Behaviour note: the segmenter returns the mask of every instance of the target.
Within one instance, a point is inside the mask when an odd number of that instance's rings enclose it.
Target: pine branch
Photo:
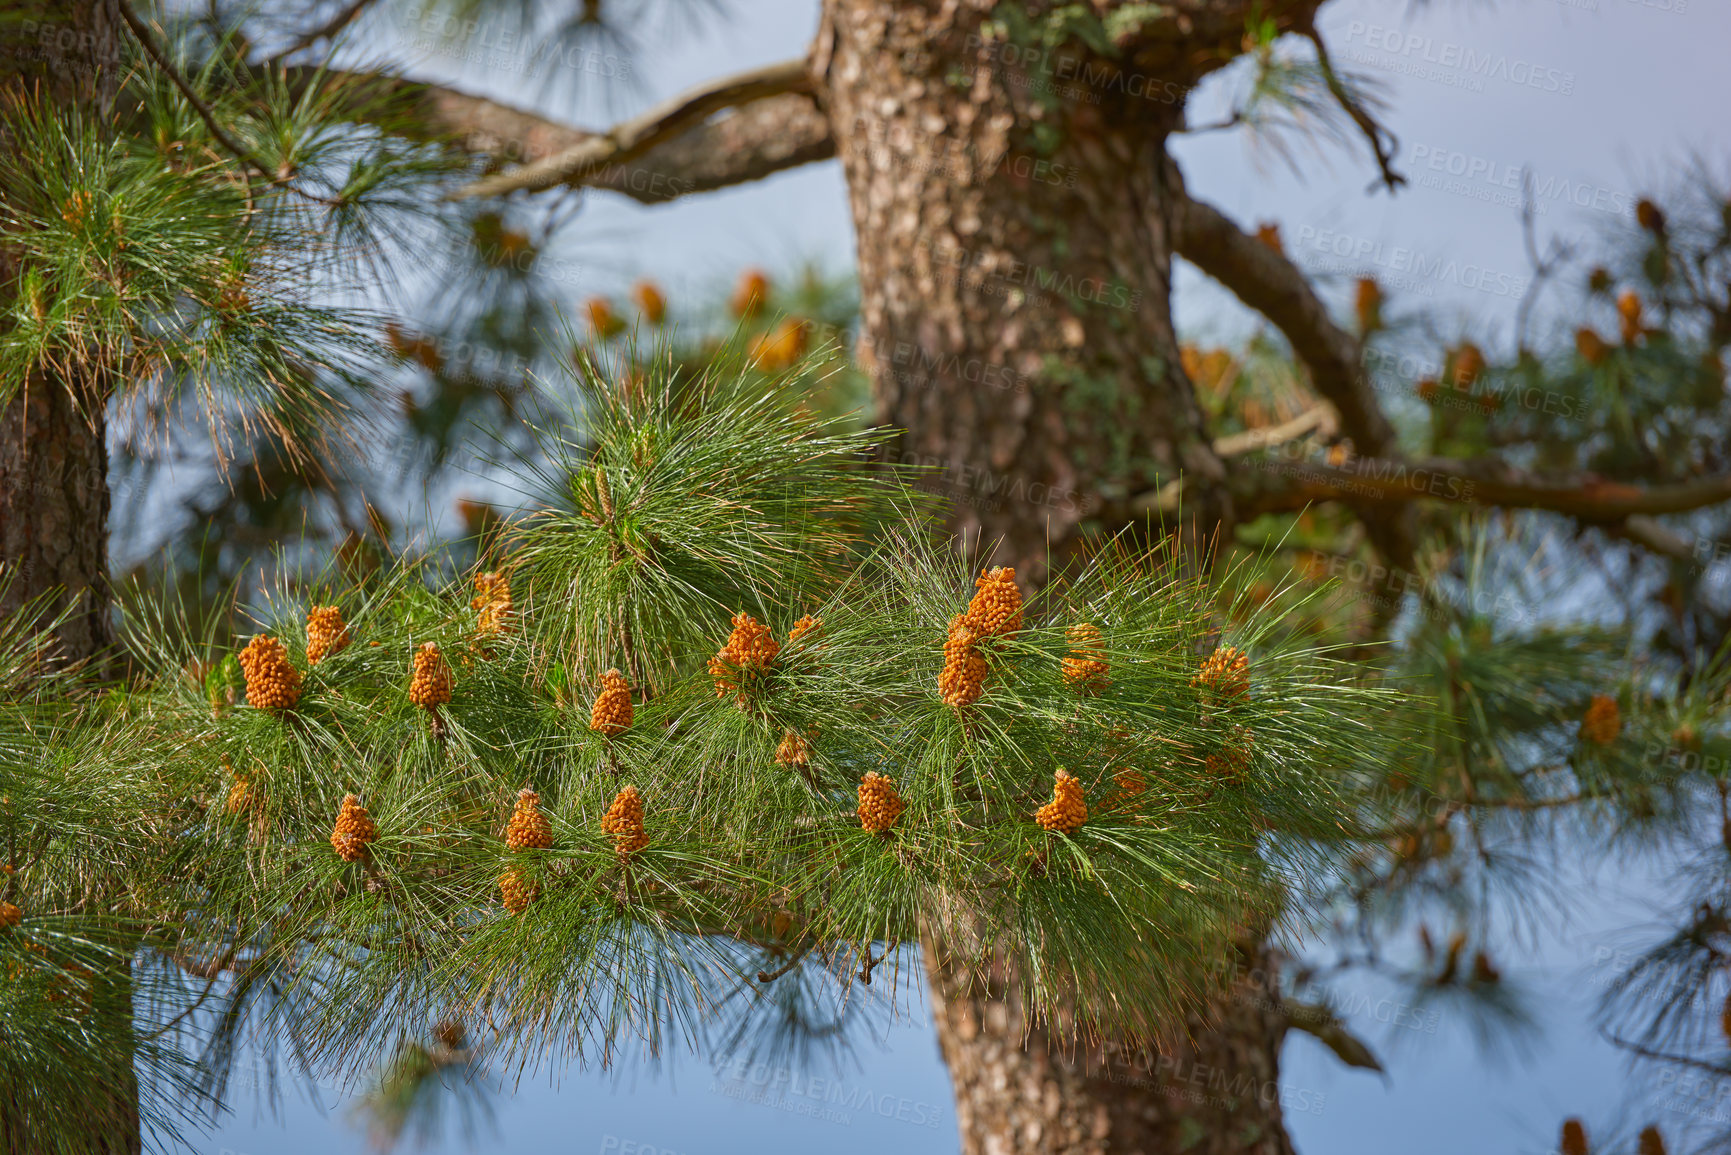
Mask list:
[[[274,171],[224,129],[210,105],[201,97],[189,81],[167,57],[127,0],[117,0],[118,8],[124,21],[143,50],[189,103],[218,143],[234,157],[276,186],[288,187],[303,198],[334,207],[338,202],[307,190],[294,183],[287,172]]]
[[[1612,1044],[1641,1057],[1655,1061],[1675,1064],[1698,1070],[1718,1076],[1724,1076],[1727,1072],[1724,1066],[1689,1056],[1657,1050],[1628,1039],[1609,1031],[1603,1031],[1603,1036]]]
[[[299,52],[323,40],[337,36],[359,17],[376,0],[353,0],[350,4],[338,10],[329,20],[304,34],[287,47],[267,58],[266,64],[274,65]]]
[[[1315,27],[1313,19],[1307,16],[1301,22],[1300,31],[1316,48],[1319,66],[1329,90],[1362,131],[1372,150],[1381,174],[1381,182],[1391,193],[1407,182],[1405,177],[1393,169],[1393,157],[1398,148],[1398,139],[1372,117],[1359,100],[1349,91],[1336,72],[1325,43]]]
[[[726,77],[692,89],[606,131],[547,158],[471,184],[452,195],[454,199],[501,195],[515,191],[538,191],[564,184],[578,183],[607,166],[623,165],[644,155],[647,151],[700,125],[717,112],[772,97],[811,90],[806,61],[800,58]]]
[[[117,0],[119,11],[135,39],[157,67],[165,74],[193,108],[212,135],[227,151],[270,181],[280,180],[282,175],[272,171],[250,151],[227,133],[211,108],[161,50],[150,31],[133,10],[128,0]]]

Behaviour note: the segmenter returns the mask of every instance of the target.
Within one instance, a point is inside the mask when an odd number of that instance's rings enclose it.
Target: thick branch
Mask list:
[[[619,166],[642,157],[652,149],[699,126],[716,113],[775,96],[811,90],[806,61],[802,58],[731,76],[703,85],[618,125],[608,131],[576,143],[548,157],[477,182],[453,194],[459,198],[499,195],[514,191],[537,191],[563,184],[578,184],[609,166]]]
[[[299,99],[315,88],[341,115],[415,140],[444,141],[473,154],[513,161],[537,160],[594,138],[594,134],[527,111],[441,85],[424,83],[380,72],[351,72],[307,66],[288,66],[279,72],[290,93]],[[263,83],[263,68],[254,70],[254,80]]]
[[[730,116],[699,126],[665,142],[628,164],[608,165],[588,183],[597,188],[619,192],[646,204],[660,203],[683,196],[759,180],[781,171],[832,158],[837,155],[828,120],[809,94],[788,94],[755,102]]]
[[[789,93],[752,102],[726,117],[698,125],[648,150],[632,162],[609,164],[591,173],[574,175],[567,183],[618,192],[648,205],[761,179],[783,170],[832,158],[836,152],[828,121],[809,93]],[[287,75],[291,92],[318,83],[346,88],[345,115],[416,139],[445,141],[469,153],[527,166],[603,138],[598,134],[457,89],[378,74],[290,68]]]
[[[1591,474],[1567,478],[1548,478],[1531,474],[1499,461],[1415,460],[1361,458],[1339,468],[1320,464],[1265,462],[1261,479],[1244,470],[1239,476],[1239,508],[1253,514],[1295,511],[1317,500],[1342,500],[1357,504],[1402,504],[1429,498],[1490,507],[1535,509],[1567,514],[1591,524],[1621,525],[1632,519],[1684,512],[1731,501],[1731,475],[1677,484],[1639,487],[1608,481]]]
[[[1280,328],[1307,369],[1313,386],[1338,411],[1341,428],[1352,440],[1357,451],[1376,457],[1398,452],[1395,431],[1382,410],[1367,375],[1361,371],[1362,348],[1358,339],[1335,324],[1327,309],[1298,268],[1282,254],[1250,236],[1213,207],[1188,197],[1175,163],[1172,182],[1177,195],[1171,210],[1175,250]],[[1416,536],[1410,517],[1404,510],[1378,511],[1357,507],[1360,518],[1378,552],[1391,564],[1410,568]]]
[[[1287,337],[1295,353],[1309,371],[1313,386],[1339,411],[1342,428],[1360,452],[1376,457],[1395,450],[1395,435],[1360,365],[1361,351],[1359,340],[1335,324],[1327,309],[1298,268],[1284,256],[1241,230],[1218,210],[1183,193],[1179,182],[1180,195],[1172,209],[1175,248],[1184,257],[1263,315]]]

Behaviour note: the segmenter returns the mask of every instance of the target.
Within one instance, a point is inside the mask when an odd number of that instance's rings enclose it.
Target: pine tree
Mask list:
[[[564,501],[511,531],[522,630],[500,636],[474,628],[469,574],[439,581],[424,567],[382,572],[336,596],[354,607],[351,645],[312,664],[291,625],[305,620],[304,604],[289,596],[264,611],[244,703],[214,711],[205,687],[184,674],[201,654],[165,606],[126,631],[146,680],[118,696],[41,702],[73,735],[56,777],[129,785],[128,813],[144,840],[121,859],[140,874],[115,918],[166,959],[211,960],[270,989],[313,1061],[348,1071],[371,1062],[385,1038],[423,1036],[436,1023],[491,1024],[496,1052],[610,1049],[629,1031],[659,1045],[781,957],[823,959],[843,984],[892,944],[924,939],[964,968],[1013,968],[1043,1021],[1062,1015],[1151,1044],[1196,990],[1218,987],[1217,942],[1307,900],[1266,857],[1271,830],[1297,848],[1338,842],[1343,801],[1333,769],[1388,757],[1385,733],[1369,720],[1397,696],[1357,685],[1354,668],[1268,621],[1243,623],[1232,636],[1258,652],[1254,689],[1221,706],[1193,685],[1214,640],[1210,584],[1159,555],[1122,542],[1048,596],[1024,602],[1001,570],[974,579],[926,530],[920,501],[866,461],[876,434],[843,430],[737,368],[677,393],[665,379],[607,408],[590,435],[639,519],[575,535],[587,466],[572,462]],[[561,692],[599,663],[636,667],[653,689],[624,731],[597,731],[588,704]],[[937,677],[955,614],[979,619],[984,692],[962,708],[944,702]],[[1080,699],[1062,673],[1080,604],[1115,672],[1110,687]],[[1134,811],[1099,810],[1080,821],[1071,795],[1102,794],[1129,763],[1166,784]],[[39,860],[27,866],[29,904],[16,934],[43,934],[54,872]],[[1228,783],[1208,763],[1246,725],[1261,737]],[[444,670],[436,729],[409,685],[426,681],[429,652]],[[47,1099],[73,1072],[52,1063],[9,1072]],[[238,765],[263,817],[255,826],[229,806]],[[720,564],[732,541],[784,542],[747,565]],[[648,985],[676,981],[696,992],[690,1004],[642,1001]],[[717,490],[714,466],[756,458],[766,465]],[[731,637],[739,650],[720,696],[710,658]],[[814,619],[822,649],[767,643]],[[803,766],[776,757],[787,732],[808,735]],[[34,805],[7,818],[65,834]],[[617,581],[573,588],[571,576],[609,567]],[[300,678],[292,703],[274,691],[288,672]],[[758,927],[770,895],[786,920]],[[63,1008],[24,1001],[21,1021]],[[256,693],[260,663],[269,665],[271,693]],[[1054,772],[1063,814],[1047,815]],[[652,428],[656,453],[630,459]],[[25,622],[19,647],[42,636]]]
[[[966,1037],[939,1017],[971,1151],[1039,1132],[1053,1151],[1081,1145],[1046,1104],[1097,1106],[1117,1150],[1203,1136],[1202,1151],[1233,1142],[1243,1120],[1174,1104],[1134,1061],[1153,1045],[1206,1063],[1226,1055],[1270,1081],[1286,1029],[1313,1030],[1349,1062],[1375,1064],[1360,1043],[1280,990],[1276,936],[1328,898],[1354,897],[1371,942],[1436,890],[1458,899],[1470,874],[1506,881],[1486,837],[1529,838],[1554,813],[1600,815],[1621,835],[1688,840],[1694,798],[1719,789],[1723,621],[1705,587],[1720,525],[1660,521],[1722,504],[1731,486],[1699,463],[1723,459],[1726,196],[1701,172],[1678,205],[1644,201],[1624,250],[1585,277],[1587,326],[1500,354],[1461,338],[1411,390],[1417,422],[1363,368],[1418,327],[1374,282],[1342,326],[1279,248],[1190,196],[1166,148],[1183,108],[1133,85],[1160,76],[1181,92],[1248,51],[1254,77],[1235,119],[1272,134],[1289,119],[1363,130],[1387,185],[1400,183],[1365,86],[1331,63],[1309,1],[1161,6],[958,5],[935,22],[885,0],[827,0],[812,57],[721,80],[602,136],[390,73],[319,67],[368,3],[280,31],[83,0],[8,23],[0,200],[0,553],[7,671],[0,741],[7,828],[23,841],[5,892],[13,1047],[0,1056],[11,1147],[125,1150],[220,1083],[252,1000],[275,998],[332,1065],[398,1052],[396,1088],[478,1053],[480,1006],[508,1028],[485,1046],[523,1055],[599,1021],[661,1041],[683,1024],[641,1014],[645,992],[678,980],[697,994],[670,1014],[694,1022],[724,994],[697,977],[869,973],[886,943],[921,941],[941,1000],[1005,1037]],[[859,359],[882,433],[815,417],[809,385],[842,362],[836,326],[759,271],[741,278],[732,346],[643,352],[613,302],[597,302],[584,336],[549,345],[550,311],[526,283],[553,230],[496,195],[588,186],[652,201],[734,184],[832,155],[840,158],[861,229]],[[352,547],[316,577],[317,603],[258,587],[242,634],[271,638],[272,707],[247,701],[233,625],[152,597],[109,612],[105,422],[111,404],[171,402],[208,429],[211,460],[247,470],[235,501],[280,530],[299,493],[331,495],[322,532]],[[432,381],[405,419],[441,460],[487,410],[513,410],[529,367],[575,366],[583,407],[534,428],[524,452],[536,516],[487,528],[473,573],[455,558],[389,559],[386,518],[333,480],[383,360]],[[1667,562],[1660,674],[1630,668],[1628,636],[1519,626],[1485,609],[1521,583],[1532,529]],[[520,358],[499,374],[455,361],[456,343],[308,291],[389,260],[405,227],[457,236],[504,310],[446,309]],[[1228,286],[1275,328],[1241,351],[1181,347],[1166,296],[1175,252]],[[1488,940],[1489,907],[1472,902],[1413,983],[1517,1021]],[[928,505],[867,464],[872,457],[951,462],[944,513],[963,554],[918,527]],[[1671,952],[1692,998],[1718,970],[1712,874]],[[1396,694],[1306,632],[1365,641],[1416,606],[1419,622],[1390,654]],[[1396,597],[1291,587],[1291,577],[1345,559],[1401,576]],[[557,838],[531,855],[505,847],[514,797],[534,780]],[[175,1017],[227,975],[239,1008],[215,1039],[192,1040]],[[974,614],[985,566],[1014,569],[1023,621]],[[485,628],[469,591],[510,558],[510,628]],[[350,645],[312,657],[301,645],[312,605],[343,605]],[[354,861],[333,852],[332,821],[354,793],[376,833]],[[1692,1002],[1641,1022],[1633,1046],[1678,1062],[1716,1061],[1659,1047]],[[930,274],[959,213],[982,224],[954,279]],[[1076,174],[1061,186],[1012,181],[995,159],[1028,155]],[[768,646],[710,670],[743,616],[770,633]],[[594,698],[615,670],[631,725],[595,727]],[[1054,57],[1075,65],[1091,100],[1067,99],[1036,73]],[[1434,497],[1538,513],[1517,526],[1462,517]],[[132,682],[98,694],[117,620]],[[990,269],[1037,269],[1064,290],[1039,298]],[[630,313],[659,329],[667,298],[639,290]],[[1262,1105],[1258,1143],[1286,1150],[1277,1106]],[[171,1095],[132,1099],[129,1056]],[[993,1088],[1032,1081],[1057,1093],[1006,1104]],[[824,621],[818,644],[781,643],[806,614]],[[194,1043],[214,1084],[186,1082]],[[790,732],[806,757],[777,759]]]

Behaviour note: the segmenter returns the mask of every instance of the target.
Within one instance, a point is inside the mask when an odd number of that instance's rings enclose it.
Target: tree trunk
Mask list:
[[[111,591],[108,570],[109,492],[107,476],[106,417],[109,378],[102,368],[81,376],[46,368],[29,374],[0,413],[0,599],[0,616],[41,597],[52,613],[64,610],[50,659],[107,669],[113,642]],[[0,30],[0,78],[13,93],[50,101],[69,115],[75,110],[108,127],[120,81],[123,22],[114,0],[16,0],[4,6],[7,18]],[[142,1147],[139,1089],[134,1067],[131,969],[123,962],[96,980],[104,995],[93,1006],[91,1031],[107,1041],[108,1070],[76,1093],[80,1133],[43,1135],[29,1117],[0,1120],[7,1151],[27,1155],[40,1151],[84,1150],[101,1155],[138,1155]],[[17,258],[0,233],[0,316],[15,307]]]
[[[1212,1009],[1213,1022],[1193,1014],[1183,1026],[1183,1041],[1157,1049],[1128,1049],[1111,1042],[1089,1045],[1058,1037],[1028,1021],[1015,984],[998,975],[982,988],[938,955],[928,943],[924,951],[939,1041],[954,1083],[962,1151],[967,1155],[1167,1155],[1293,1155],[1283,1123],[1277,1059],[1285,1028],[1272,968],[1260,948],[1250,948],[1232,995]]]
[[[67,383],[34,373],[0,414],[0,560],[10,581],[0,589],[0,616],[35,598],[47,598],[55,611],[66,607],[68,614],[57,631],[56,659],[82,662],[107,655],[113,641],[107,555],[109,504],[104,409],[98,396],[79,403]]]
[[[57,659],[82,663],[105,657],[113,642],[107,557],[109,506],[105,417],[107,394],[100,370],[80,380],[47,368],[29,375],[0,413],[0,562],[10,579],[0,590],[0,615],[27,601],[45,597],[54,609],[71,608],[57,634]],[[109,125],[121,75],[120,41],[125,29],[115,0],[15,0],[5,6],[8,18],[0,33],[0,80],[20,98],[49,100],[69,114],[76,110],[99,126]],[[17,282],[17,259],[0,234],[0,312],[11,310]]]
[[[983,42],[987,2],[945,5],[942,14],[884,0],[831,0],[826,12],[828,113],[849,186],[862,290],[862,359],[873,373],[880,420],[902,428],[901,461],[942,468],[958,509],[952,528],[1013,563],[1024,580],[1038,584],[1058,563],[1091,515],[1184,476],[1188,480],[1185,521],[1206,533],[1231,524],[1231,503],[1197,403],[1182,368],[1170,310],[1171,241],[1165,137],[1181,118],[1181,103],[1106,93],[1099,102],[1058,98],[1039,86],[1064,83],[1037,64],[1013,68]]]
[[[1232,529],[1232,499],[1181,358],[1170,311],[1172,169],[1164,139],[1180,122],[1187,87],[1240,52],[1246,9],[1228,0],[1177,17],[1190,39],[1159,38],[1140,56],[1102,55],[1042,33],[1051,4],[1027,3],[1032,29],[1014,30],[997,0],[954,0],[942,5],[873,0],[827,0],[813,61],[846,177],[857,236],[862,315],[861,360],[872,373],[880,420],[903,429],[899,460],[940,469],[944,490],[957,499],[950,527],[1037,586],[1058,570],[1085,530],[1115,528],[1105,511],[1135,509],[1134,498],[1184,479],[1182,531],[1193,549]],[[963,1152],[974,1155],[1164,1152],[1290,1152],[1278,1095],[1278,1054],[1284,1029],[1272,976],[1255,998],[1235,997],[1186,1023],[1189,1042],[1146,1064],[1112,1041],[1086,1051],[1026,1019],[1012,979],[974,990],[927,950],[941,1044],[955,1084]],[[1275,17],[1284,24],[1317,6],[1293,0]]]

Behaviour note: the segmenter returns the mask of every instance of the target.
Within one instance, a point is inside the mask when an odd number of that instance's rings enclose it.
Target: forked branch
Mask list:
[[[566,184],[582,184],[606,168],[625,164],[707,121],[715,113],[772,97],[811,91],[806,61],[801,58],[722,78],[684,93],[604,132],[574,144],[546,158],[482,179],[455,192],[454,199],[499,195],[516,191],[538,191]]]

